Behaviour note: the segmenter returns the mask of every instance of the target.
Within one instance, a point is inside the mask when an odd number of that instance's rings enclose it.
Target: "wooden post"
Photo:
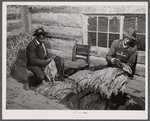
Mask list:
[[[82,44],[84,45],[88,45],[89,44],[88,39],[88,30],[87,26],[88,22],[87,24],[88,18],[89,17],[83,14],[82,15],[82,24],[83,22],[82,26],[83,32],[83,37]]]
[[[24,32],[28,32],[31,33],[31,14],[29,14],[28,9],[28,7],[26,6],[21,6],[21,16],[23,23],[24,28]]]
[[[120,39],[123,39],[123,34],[124,22],[124,16],[120,16]]]
[[[21,6],[21,18],[23,25],[23,32],[25,32],[26,28],[25,13],[24,6]]]
[[[29,33],[31,33],[31,15],[30,12],[27,16],[27,23],[26,21],[27,26],[26,31]]]

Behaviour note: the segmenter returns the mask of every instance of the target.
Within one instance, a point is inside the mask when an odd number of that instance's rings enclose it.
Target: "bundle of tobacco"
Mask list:
[[[54,60],[52,58],[52,61],[48,64],[44,70],[45,75],[46,75],[49,80],[49,82],[53,83],[51,84],[55,83],[55,79],[57,76],[57,70],[56,65]]]
[[[94,103],[100,99],[98,94],[93,93],[91,94],[90,94],[84,97],[79,101],[79,105],[80,109],[91,109],[93,107]]]
[[[81,92],[79,91],[86,89],[84,88],[89,88],[94,92],[98,92],[103,96],[108,97],[106,98],[110,98],[110,97],[113,92],[116,96],[117,95],[119,91],[124,89],[126,84],[128,83],[129,79],[129,78],[126,73],[122,70],[118,68],[108,67],[110,68],[107,68],[100,70],[92,72],[86,73],[81,74],[75,81],[78,83],[78,91]]]
[[[55,84],[50,86],[50,88],[44,93],[45,97],[46,97],[50,99],[56,99],[61,100],[65,98],[65,97],[71,93],[77,93],[76,88],[76,82],[69,80],[67,80],[62,82],[58,82]]]

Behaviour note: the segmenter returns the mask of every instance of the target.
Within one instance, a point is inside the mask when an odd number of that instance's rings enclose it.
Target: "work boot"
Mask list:
[[[45,85],[49,84],[49,82],[45,80],[42,80],[42,84]]]
[[[64,77],[62,76],[60,76],[56,78],[56,81],[65,81]]]
[[[30,88],[29,83],[25,83],[23,87],[23,89],[27,91],[31,89]]]

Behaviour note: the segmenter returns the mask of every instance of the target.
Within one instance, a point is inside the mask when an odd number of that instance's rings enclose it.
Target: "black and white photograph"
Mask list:
[[[87,119],[141,119],[148,119],[148,43],[148,2],[44,2],[40,2],[3,2],[2,15],[2,73],[2,119]]]

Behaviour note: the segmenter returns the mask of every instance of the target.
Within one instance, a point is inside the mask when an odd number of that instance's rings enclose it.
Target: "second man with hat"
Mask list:
[[[106,59],[108,63],[108,66],[110,66],[122,68],[122,64],[120,63],[124,63],[131,68],[132,72],[132,74],[130,76],[132,77],[134,73],[137,57],[137,53],[136,38],[136,30],[134,30],[134,29],[130,27],[127,31],[123,33],[125,38],[121,39],[114,40],[106,56]]]

